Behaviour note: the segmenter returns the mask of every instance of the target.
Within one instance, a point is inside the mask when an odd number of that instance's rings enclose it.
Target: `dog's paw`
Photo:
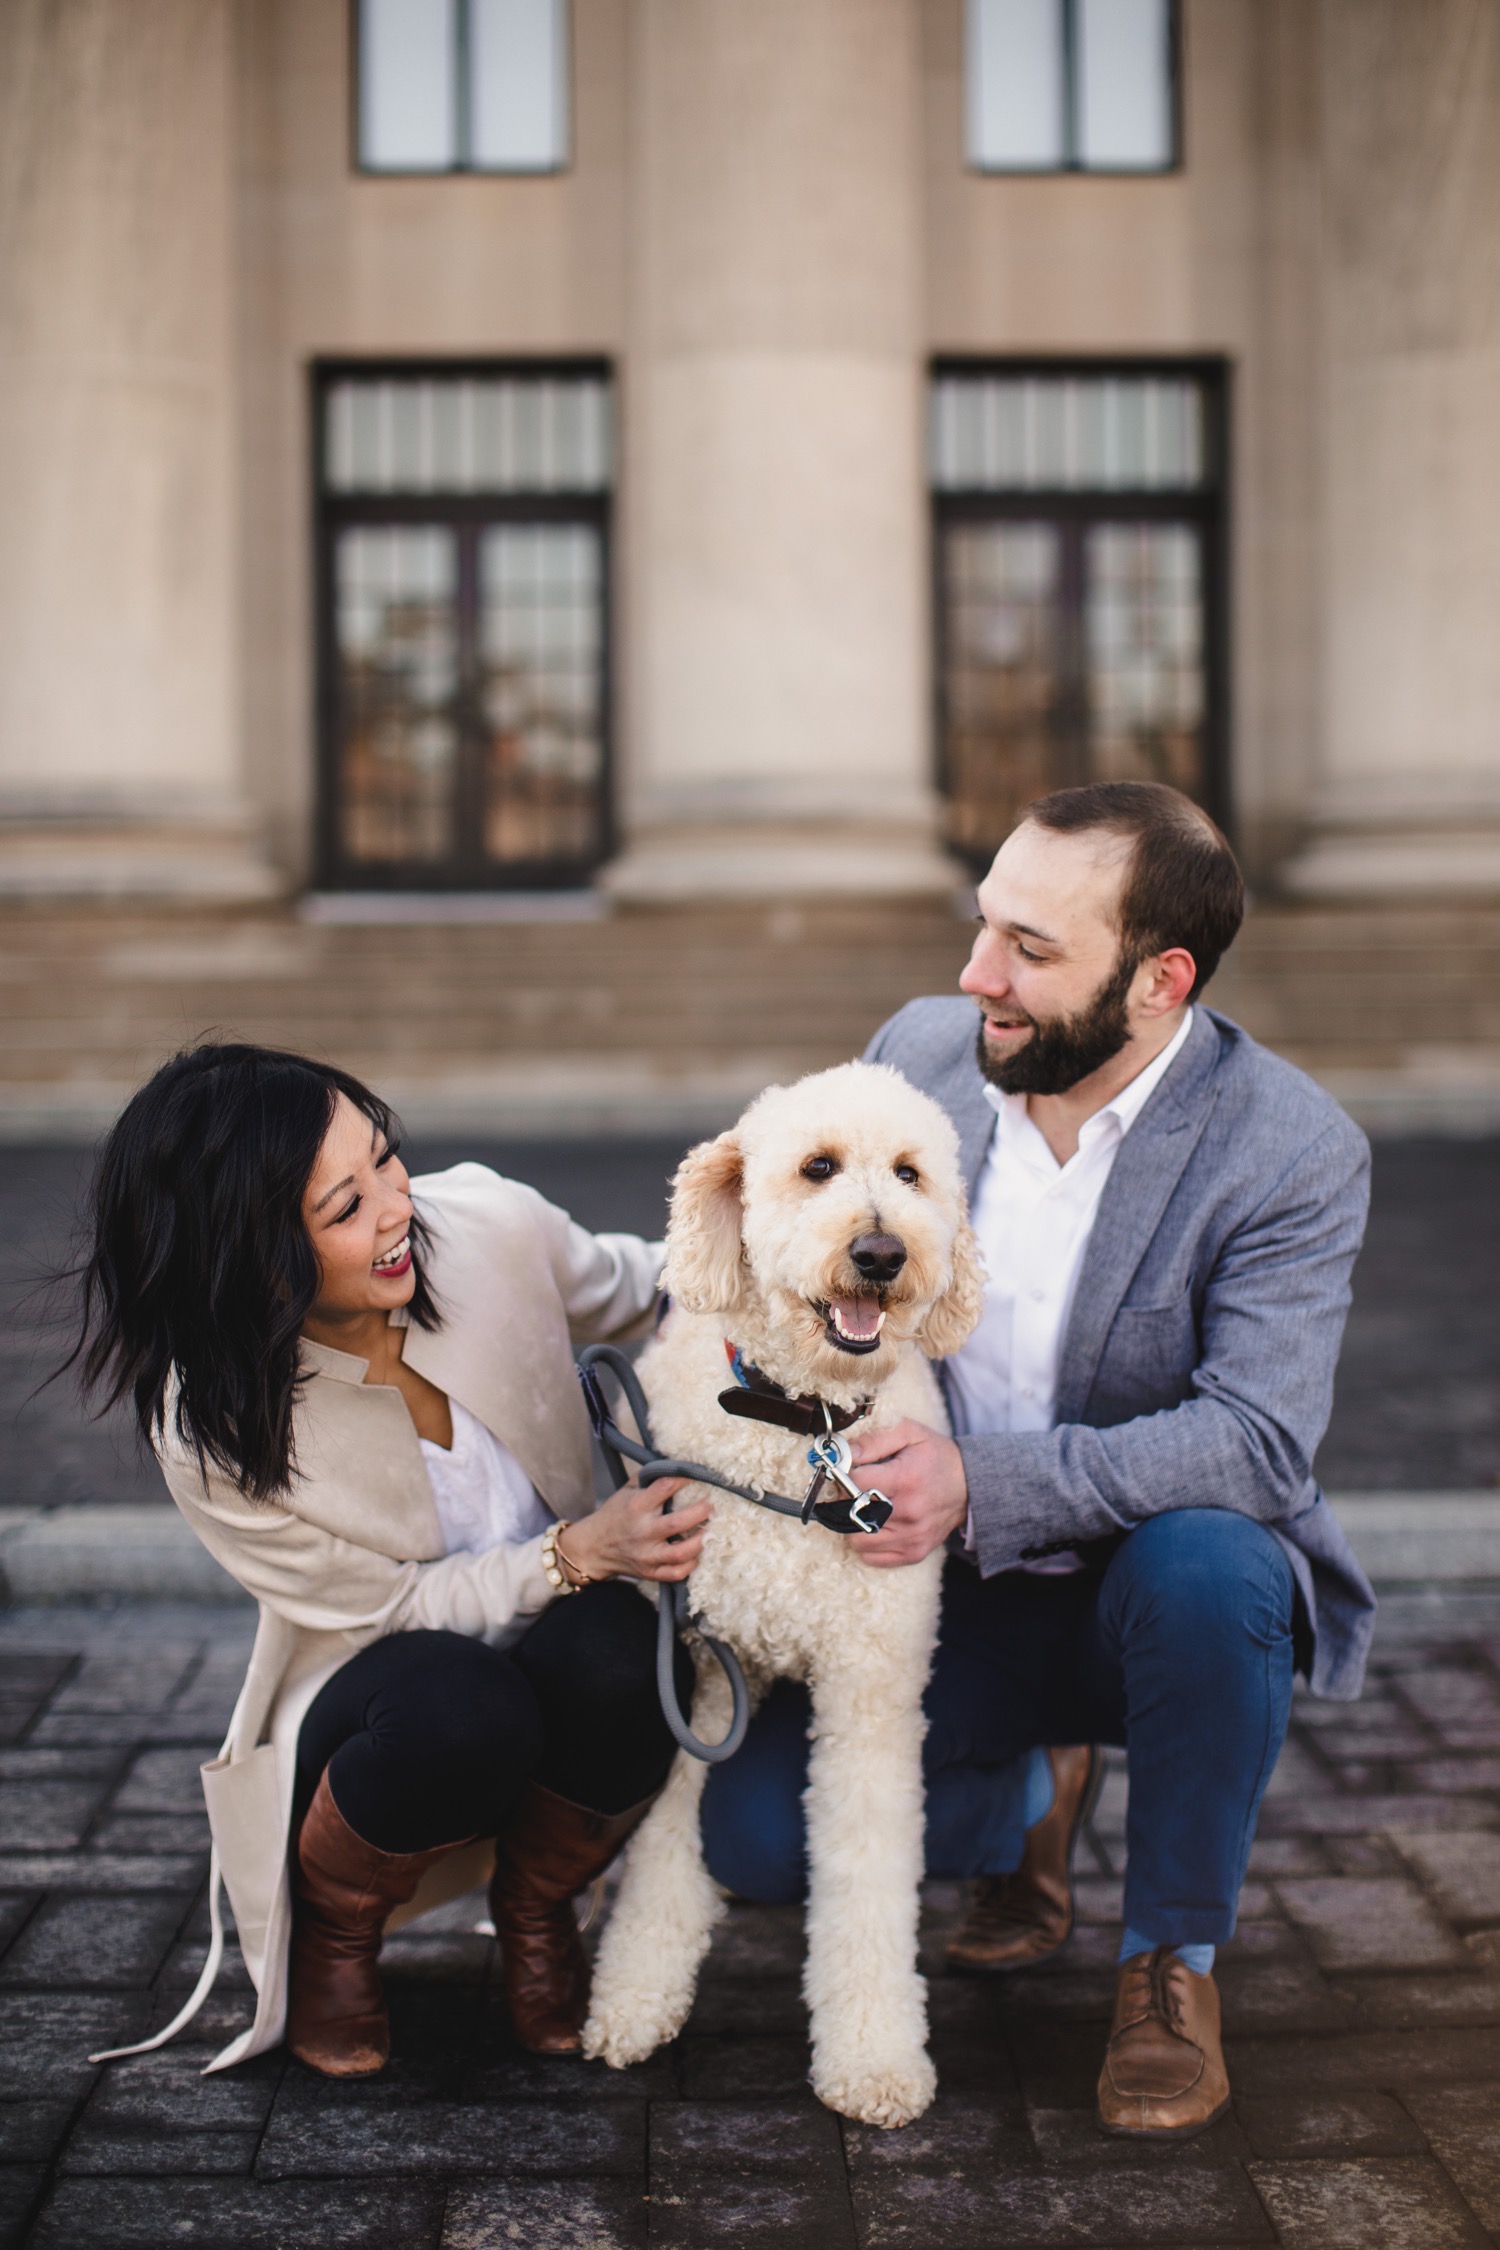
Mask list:
[[[815,2062],[812,2074],[813,2091],[827,2107],[852,2120],[888,2129],[906,2126],[926,2111],[935,2096],[937,2084],[936,2070],[927,2054],[919,2050],[915,2055],[873,2065],[863,2056],[856,2067],[844,2069]]]
[[[654,2051],[657,2043],[648,2036],[642,2038],[640,2020],[627,2024],[607,2014],[590,2014],[582,2030],[582,2049],[586,2058],[603,2060],[610,2068],[622,2069],[643,2061]]]
[[[585,2023],[582,2033],[582,2050],[586,2058],[603,2060],[610,2068],[621,2069],[645,2060],[654,2049],[650,2044],[641,2040],[636,2032],[591,2015]]]
[[[595,2004],[582,2030],[583,2053],[590,2059],[602,2059],[610,2068],[621,2069],[642,2062],[676,2035],[677,2023],[664,2020],[648,2008],[601,2005]]]

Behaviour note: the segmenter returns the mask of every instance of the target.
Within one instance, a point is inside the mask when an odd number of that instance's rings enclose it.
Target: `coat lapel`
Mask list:
[[[382,1554],[423,1561],[442,1557],[444,1542],[420,1441],[404,1400],[394,1388],[364,1383],[368,1361],[303,1339],[300,1344],[300,1362],[305,1380],[297,1421],[298,1478],[294,1488],[296,1513],[334,1535]]]
[[[1081,1420],[1112,1323],[1213,1109],[1219,1037],[1206,1010],[1199,1008],[1186,1045],[1124,1139],[1106,1183],[1082,1265],[1061,1353],[1056,1410],[1057,1424]]]

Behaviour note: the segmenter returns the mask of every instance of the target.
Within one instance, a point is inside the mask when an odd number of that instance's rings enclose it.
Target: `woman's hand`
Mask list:
[[[594,1580],[619,1576],[674,1583],[686,1578],[697,1564],[712,1506],[706,1498],[697,1498],[668,1514],[665,1503],[684,1488],[687,1479],[663,1478],[644,1488],[629,1482],[587,1517],[571,1522],[561,1539],[560,1560]]]

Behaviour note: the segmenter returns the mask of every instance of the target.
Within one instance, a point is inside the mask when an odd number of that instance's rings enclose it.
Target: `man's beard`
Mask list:
[[[1042,1022],[1018,1010],[1022,1020],[1033,1025],[1032,1036],[1014,1053],[999,1056],[990,1048],[982,1016],[978,1035],[977,1056],[982,1075],[1006,1094],[1056,1095],[1067,1092],[1122,1051],[1130,1036],[1127,1009],[1128,997],[1138,963],[1124,956],[1090,1003],[1076,1015]]]

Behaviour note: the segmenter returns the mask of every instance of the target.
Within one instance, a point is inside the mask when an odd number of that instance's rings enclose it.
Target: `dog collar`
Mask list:
[[[815,1395],[793,1395],[746,1359],[738,1346],[725,1338],[725,1352],[736,1383],[718,1394],[718,1404],[728,1413],[786,1429],[797,1434],[812,1437],[845,1430],[868,1413],[873,1399],[865,1396],[853,1408],[834,1407]]]

